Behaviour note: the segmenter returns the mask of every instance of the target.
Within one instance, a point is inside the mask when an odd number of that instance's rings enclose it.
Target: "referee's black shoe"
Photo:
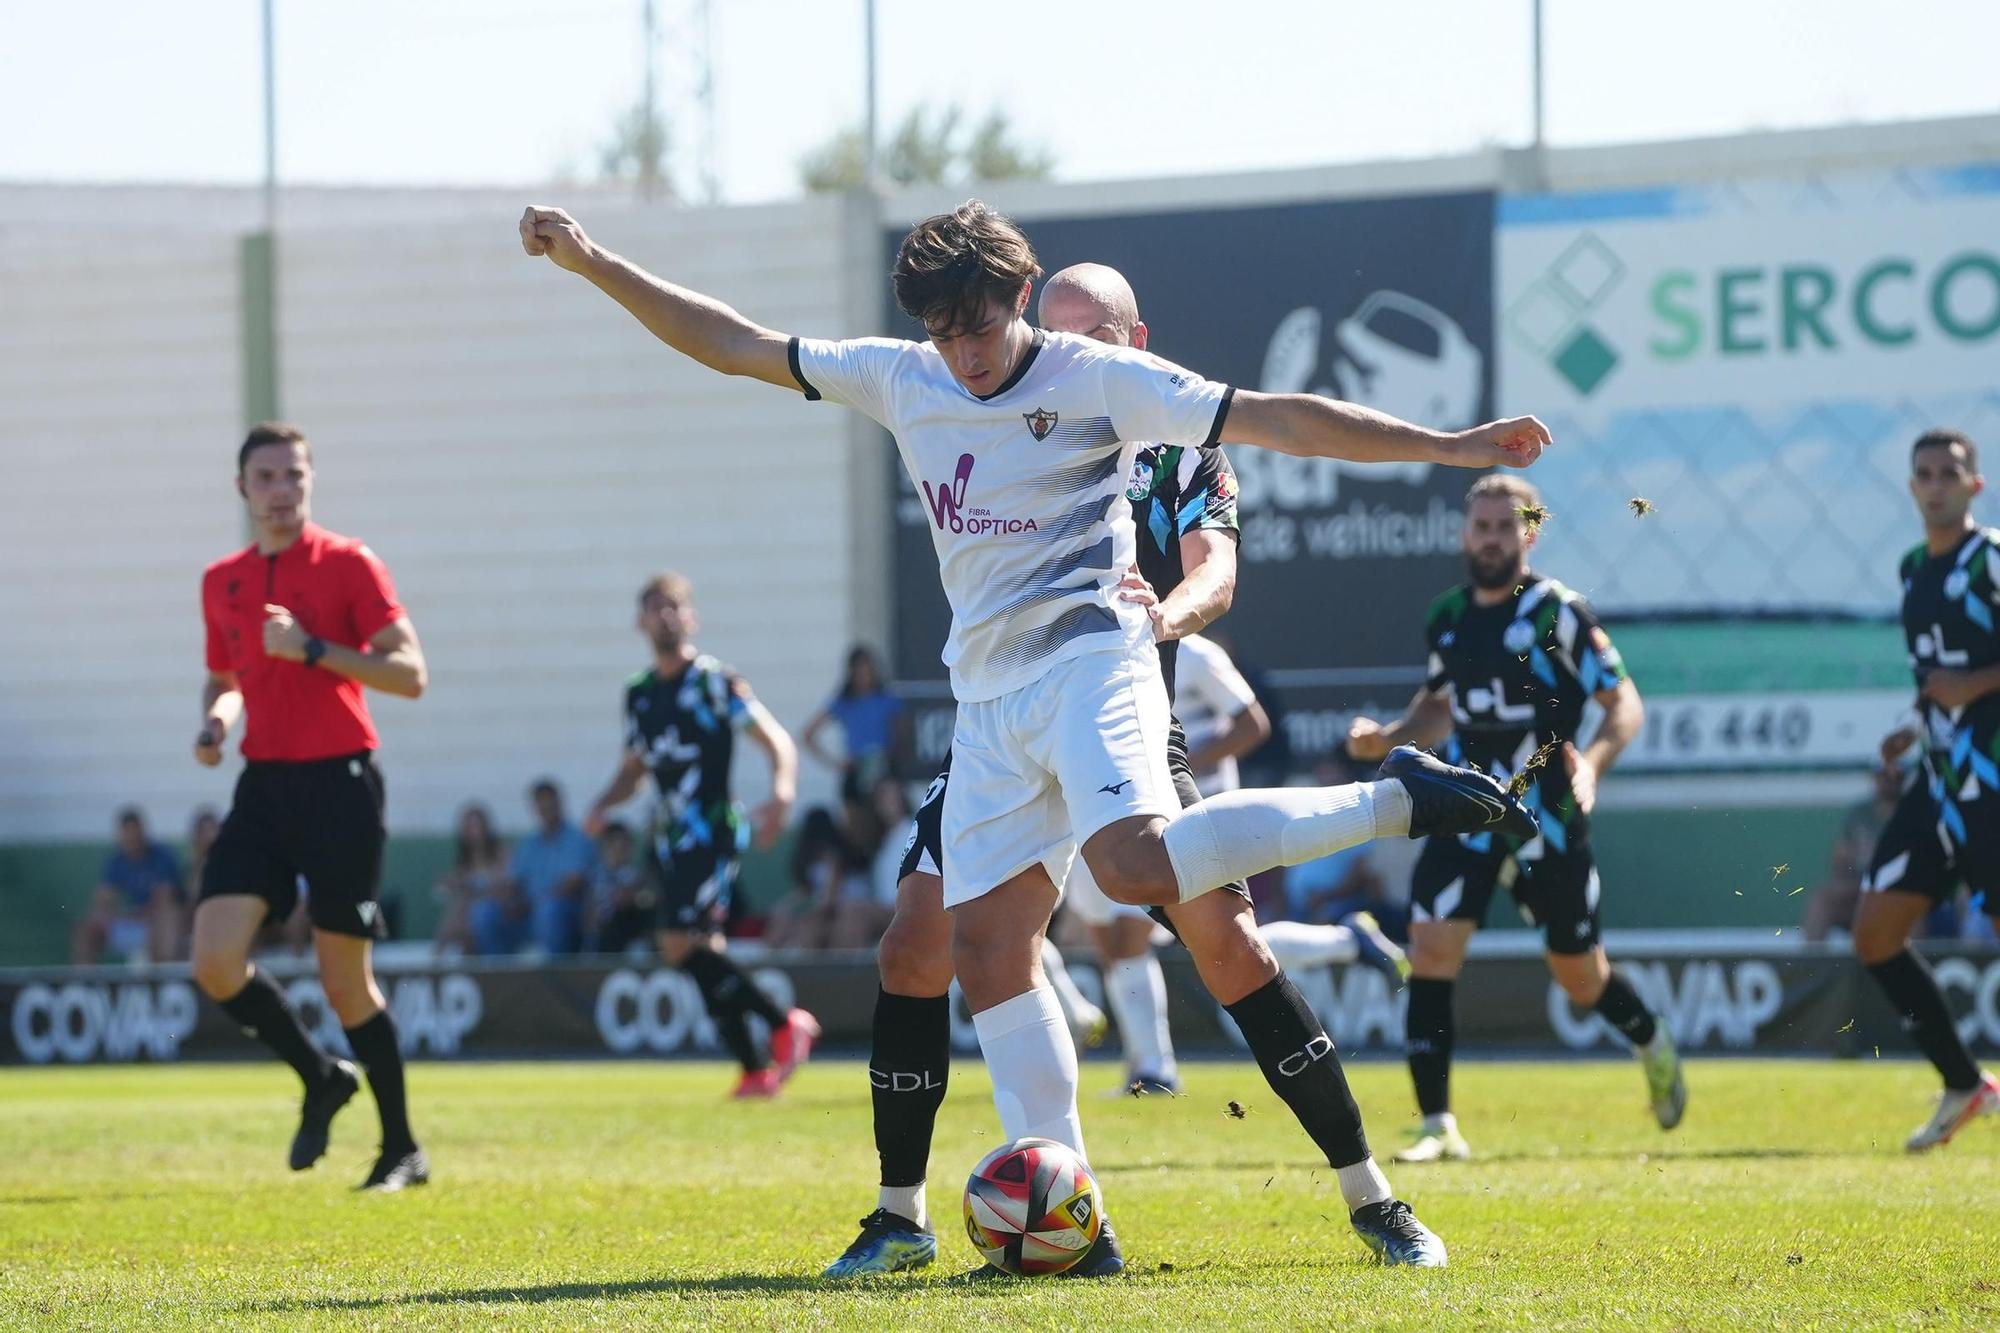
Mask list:
[[[1396,746],[1381,766],[1379,777],[1400,781],[1411,800],[1410,838],[1419,838],[1434,834],[1465,834],[1491,832],[1525,841],[1536,837],[1540,831],[1534,818],[1516,796],[1494,778],[1478,771],[1446,764],[1429,753],[1412,746]]]
[[[307,1093],[302,1104],[300,1123],[290,1148],[289,1163],[292,1170],[301,1171],[311,1167],[327,1152],[330,1124],[335,1114],[355,1095],[359,1085],[359,1075],[354,1065],[346,1060],[335,1060],[326,1078],[319,1087]]]
[[[420,1147],[411,1146],[406,1148],[384,1148],[363,1184],[357,1188],[363,1191],[392,1192],[429,1183],[428,1159]]]

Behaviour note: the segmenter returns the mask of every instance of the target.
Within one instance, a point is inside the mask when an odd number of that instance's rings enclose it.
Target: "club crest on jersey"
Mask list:
[[[1135,501],[1143,500],[1151,493],[1154,483],[1154,470],[1152,461],[1142,456],[1135,460],[1125,493],[1128,500]]]
[[[1962,597],[1967,591],[1970,585],[1970,572],[1963,568],[1954,568],[1947,576],[1943,585],[1943,591],[1946,598],[1956,599]]]
[[[1034,411],[1022,414],[1033,437],[1038,441],[1044,441],[1058,422],[1058,413],[1039,408]]]
[[[1507,652],[1518,655],[1526,652],[1535,642],[1535,632],[1533,624],[1526,620],[1515,620],[1508,625],[1503,633],[1502,640],[1503,646]]]

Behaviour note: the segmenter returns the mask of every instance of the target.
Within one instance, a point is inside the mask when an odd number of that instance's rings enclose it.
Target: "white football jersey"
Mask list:
[[[1257,702],[1253,690],[1221,647],[1196,633],[1182,637],[1174,688],[1174,707],[1186,734],[1190,752],[1198,750],[1228,729],[1236,717]],[[1198,790],[1205,796],[1240,787],[1237,759],[1230,757],[1212,769],[1194,774]]]
[[[1146,611],[1115,596],[1120,576],[1136,559],[1135,528],[1125,490],[1139,441],[1196,446],[1215,444],[1232,391],[1143,351],[1040,331],[1011,378],[991,395],[976,397],[959,385],[932,344],[882,338],[835,341],[794,338],[791,368],[808,398],[824,397],[862,411],[891,431],[929,519],[953,623],[943,656],[958,701],[994,699],[1035,681],[1058,663],[1091,651],[1154,652]]]

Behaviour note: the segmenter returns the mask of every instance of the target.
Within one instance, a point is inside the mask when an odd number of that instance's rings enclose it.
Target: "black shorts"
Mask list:
[[[1428,839],[1413,873],[1411,904],[1413,921],[1460,920],[1482,924],[1496,888],[1505,881],[1524,918],[1544,932],[1547,951],[1558,955],[1584,955],[1595,948],[1601,940],[1598,916],[1599,880],[1587,835],[1577,833],[1562,852],[1547,851],[1534,859],[1520,859],[1515,848],[1489,835],[1436,835]]]
[[[740,858],[733,847],[719,848],[698,845],[676,852],[656,839],[648,857],[658,885],[655,925],[658,930],[707,934],[724,931],[730,917]]]
[[[1974,894],[1985,894],[1982,911],[2000,917],[2000,793],[1984,789],[1973,799],[1942,800],[1942,786],[1927,769],[1922,769],[1904,792],[1878,840],[1863,886],[1864,892],[1890,890],[1920,894],[1937,903],[1951,897],[1961,880]]]
[[[205,864],[199,898],[247,894],[264,899],[275,922],[287,919],[296,907],[301,880],[307,891],[309,917],[315,929],[363,938],[380,937],[383,923],[377,902],[386,836],[383,815],[386,789],[370,751],[307,762],[252,761],[244,766],[229,810]]]
[[[898,872],[899,882],[914,872],[941,876],[941,819],[952,759],[948,752],[943,765],[919,806],[905,844]],[[1168,743],[1168,758],[1177,794],[1185,810],[1203,800],[1191,768],[1185,734],[1177,718],[1171,724]],[[1172,932],[1173,928],[1162,908],[1152,907],[1147,909],[1149,915]],[[1248,903],[1250,895],[1247,885],[1239,881],[1221,887],[1239,895]]]

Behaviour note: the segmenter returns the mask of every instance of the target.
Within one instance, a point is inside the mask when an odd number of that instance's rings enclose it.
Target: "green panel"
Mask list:
[[[269,232],[258,232],[241,237],[240,268],[243,407],[245,425],[281,417],[278,362],[276,238]]]
[[[1651,694],[1904,688],[1911,684],[1901,629],[1892,623],[1838,621],[1816,622],[1734,621],[1617,623],[1607,624],[1640,689]]]
[[[1594,820],[1592,834],[1602,881],[1601,919],[1606,928],[1789,927],[1798,926],[1806,897],[1823,879],[1844,809],[1839,807],[1778,807],[1743,810],[1607,810]]]

